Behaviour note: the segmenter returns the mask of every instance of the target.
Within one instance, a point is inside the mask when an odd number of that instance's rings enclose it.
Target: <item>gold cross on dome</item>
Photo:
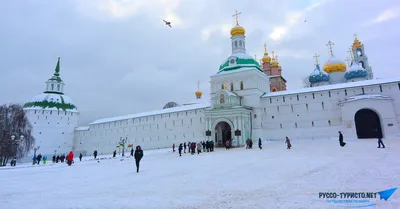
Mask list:
[[[358,34],[356,33],[355,32],[354,37],[357,41],[358,37]]]
[[[321,56],[316,53],[315,54],[313,57],[314,57],[316,61],[316,65],[320,64],[319,63],[319,60],[317,59]]]
[[[327,45],[325,46],[328,46],[330,50],[330,55],[333,56],[332,45],[333,47],[334,43],[330,41],[329,41]]]
[[[200,91],[199,88],[200,82],[198,81],[197,83],[198,87],[198,91]]]
[[[267,49],[266,46],[267,46],[264,42],[264,52],[267,53]]]
[[[238,17],[240,13],[241,15],[241,12],[238,13],[237,9],[234,15],[231,16],[234,17],[235,17],[236,21],[236,25],[240,25],[238,23]]]
[[[278,61],[278,55],[275,55],[275,60]]]
[[[275,59],[275,52],[273,51],[271,52],[272,56],[272,59]]]

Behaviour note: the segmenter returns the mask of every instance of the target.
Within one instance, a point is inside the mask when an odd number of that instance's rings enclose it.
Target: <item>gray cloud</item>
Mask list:
[[[201,89],[207,98],[209,93],[209,76],[217,72],[219,66],[230,53],[229,30],[223,29],[225,25],[233,26],[232,14],[236,8],[241,12],[240,23],[247,31],[247,49],[250,55],[261,57],[263,52],[263,44],[267,42],[269,53],[273,50],[277,52],[290,89],[300,88],[302,78],[312,72],[314,61],[312,57],[315,52],[320,53],[321,63],[328,58],[327,41],[332,40],[335,44],[334,51],[336,56],[343,59],[347,56],[346,52],[352,43],[354,33],[359,33],[359,37],[364,44],[376,77],[380,78],[396,76],[400,76],[400,72],[396,71],[397,62],[393,55],[397,54],[399,30],[396,26],[400,20],[395,18],[373,24],[373,20],[386,11],[400,6],[395,0],[372,1],[368,3],[362,0],[330,0],[311,10],[304,10],[311,5],[322,1],[300,1],[296,0],[278,1],[234,1],[230,0],[212,1],[174,1],[169,5],[165,4],[145,5],[136,11],[134,7],[122,16],[116,17],[104,11],[99,2],[105,1],[74,1],[52,2],[46,1],[22,2],[10,0],[2,3],[0,10],[0,72],[0,103],[18,102],[23,103],[44,90],[44,83],[53,73],[57,57],[61,56],[61,75],[67,85],[66,94],[70,96],[78,107],[82,115],[81,125],[98,118],[147,111],[162,108],[165,103],[172,101],[183,103],[195,98],[194,93],[197,89],[197,81],[201,81]],[[278,27],[286,27],[286,33],[278,40],[274,40],[269,36]],[[173,24],[172,29],[163,25],[162,18],[175,14],[177,19]],[[209,38],[204,37],[203,32],[209,27]],[[295,23],[289,24],[291,18]]]

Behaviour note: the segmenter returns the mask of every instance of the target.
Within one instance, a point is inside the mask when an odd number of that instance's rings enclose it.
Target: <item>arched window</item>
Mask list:
[[[242,41],[240,39],[239,44],[239,46],[242,47]]]
[[[238,46],[238,42],[236,40],[235,42],[235,48],[239,47]]]
[[[235,90],[234,89],[234,85],[233,82],[231,82],[230,87],[231,91]]]
[[[225,102],[224,94],[221,94],[220,97],[220,104],[224,104]]]
[[[356,52],[358,56],[363,56],[362,50],[361,49],[357,49]]]
[[[240,90],[244,90],[244,85],[242,80],[240,83]]]
[[[60,85],[58,83],[57,88],[57,90],[60,91]]]
[[[54,90],[54,84],[51,84],[51,90]]]

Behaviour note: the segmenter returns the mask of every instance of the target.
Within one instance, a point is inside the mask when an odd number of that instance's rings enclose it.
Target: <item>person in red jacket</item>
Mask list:
[[[71,150],[67,157],[67,160],[68,166],[71,166],[74,156],[73,158],[73,153]]]

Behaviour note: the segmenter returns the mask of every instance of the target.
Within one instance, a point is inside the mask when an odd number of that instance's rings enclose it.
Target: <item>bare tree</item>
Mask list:
[[[309,82],[309,77],[307,76],[303,78],[303,87],[305,88],[312,87],[310,81]]]
[[[29,121],[24,111],[22,106],[18,104],[12,104],[8,105],[4,105],[0,106],[0,167],[5,166],[10,158],[20,158],[26,155],[31,150],[35,140],[32,134],[32,126]]]

